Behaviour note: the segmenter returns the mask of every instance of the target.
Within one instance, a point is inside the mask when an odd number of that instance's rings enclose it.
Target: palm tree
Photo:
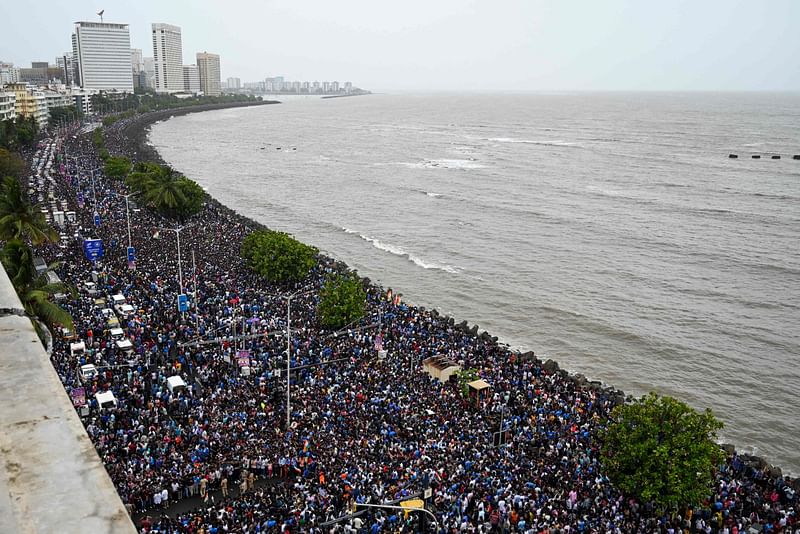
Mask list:
[[[36,205],[31,204],[23,191],[19,181],[12,177],[6,176],[0,185],[0,239],[7,240],[21,240],[27,237],[34,244],[57,241],[58,235],[56,231],[48,225],[43,214]]]
[[[59,325],[73,329],[73,320],[69,313],[49,299],[56,293],[72,291],[64,283],[50,283],[46,274],[55,266],[50,265],[44,273],[37,275],[32,258],[33,254],[31,248],[17,238],[8,242],[2,250],[1,256],[2,262],[15,288],[26,313],[31,318],[37,318],[44,322],[52,329]],[[38,332],[38,324],[34,323]]]
[[[162,167],[160,171],[154,174],[150,186],[145,193],[145,200],[157,210],[166,213],[174,214],[182,206],[187,202],[183,192],[180,181],[175,173],[167,167]]]

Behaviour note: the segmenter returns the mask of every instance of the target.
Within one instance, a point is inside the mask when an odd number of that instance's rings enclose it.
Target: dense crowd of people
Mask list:
[[[301,284],[274,286],[255,274],[238,255],[241,241],[258,226],[209,198],[201,212],[182,223],[178,266],[177,223],[142,207],[130,210],[131,243],[135,250],[135,270],[127,263],[128,229],[124,182],[104,177],[101,162],[88,135],[73,132],[54,141],[65,165],[52,188],[77,214],[77,222],[64,230],[66,242],[39,249],[48,262],[59,260],[58,275],[80,291],[62,303],[75,319],[75,332],[56,338],[51,360],[67,391],[86,387],[85,427],[122,499],[142,532],[179,533],[331,532],[409,532],[437,528],[429,518],[392,509],[354,508],[358,504],[395,503],[425,495],[441,532],[601,533],[675,532],[800,532],[796,483],[746,456],[731,453],[719,472],[712,496],[702,506],[666,513],[622,495],[603,474],[599,461],[598,431],[619,397],[614,391],[580,383],[560,372],[548,371],[538,359],[521,357],[493,340],[466,332],[435,312],[395,302],[374,286],[368,292],[368,314],[359,324],[335,333],[318,326],[315,307],[325,276],[344,267],[324,256]],[[474,369],[491,387],[484,399],[465,398],[458,383],[437,381],[422,371],[421,360],[439,353]],[[112,154],[137,155],[126,132],[136,118],[123,120],[106,129],[106,146]],[[122,350],[112,336],[108,311],[112,295],[122,294],[134,311],[114,314],[132,348]],[[286,295],[294,293],[291,318],[291,366],[301,368],[292,374],[289,427],[286,423]],[[105,254],[95,265],[85,258],[81,243],[89,237],[103,239]],[[110,410],[99,406],[93,394],[111,390],[118,404]],[[511,432],[507,444],[495,447],[494,434],[502,424]],[[89,380],[80,376],[80,365],[93,363],[100,373]],[[71,355],[72,335],[87,344],[84,354]],[[171,390],[166,378],[180,375],[188,387]],[[189,294],[190,310],[178,312],[177,295]],[[379,334],[387,357],[377,358],[376,338]]]

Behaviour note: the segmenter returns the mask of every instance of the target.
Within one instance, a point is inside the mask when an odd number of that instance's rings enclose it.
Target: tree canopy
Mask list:
[[[141,194],[146,204],[167,216],[183,220],[201,210],[206,196],[202,188],[195,182],[177,173],[169,167],[151,163],[140,163],[135,166],[132,173],[127,176],[126,183],[130,189]]]
[[[700,414],[682,402],[670,397],[662,397],[651,393],[631,403],[620,405],[613,410],[609,424],[602,436],[602,466],[609,479],[625,493],[646,502],[651,502],[664,509],[697,504],[709,495],[716,468],[725,457],[715,441],[716,433],[723,426],[708,409]]]
[[[362,282],[354,273],[344,275],[336,275],[329,277],[320,292],[320,300],[318,306],[318,316],[323,326],[334,328],[341,328],[350,324],[364,316],[366,299],[366,294]]]
[[[28,239],[34,244],[40,244],[48,241],[53,242],[57,240],[58,236],[54,229],[48,225],[44,216],[37,206],[30,203],[18,180],[11,176],[6,176],[0,183],[0,239],[7,240],[21,240]]]
[[[22,177],[25,167],[25,162],[16,154],[0,147],[0,178],[8,176],[16,177],[17,178]]]
[[[33,252],[27,245],[17,239],[13,239],[5,244],[0,254],[0,258],[18,295],[27,315],[32,318],[39,318],[53,330],[57,325],[73,328],[73,320],[68,312],[53,302],[51,298],[55,293],[70,291],[64,283],[50,283],[47,278],[47,271],[41,274],[37,274],[33,262]]]
[[[317,249],[296,240],[286,233],[267,230],[250,233],[244,240],[241,249],[241,253],[253,270],[272,282],[279,283],[303,280],[316,263]]]
[[[110,157],[105,161],[104,174],[109,177],[124,179],[131,170],[131,161],[126,157]]]
[[[82,115],[81,111],[74,105],[64,106],[49,108],[49,124],[54,125],[59,124],[62,120],[65,121],[74,120],[78,118]]]

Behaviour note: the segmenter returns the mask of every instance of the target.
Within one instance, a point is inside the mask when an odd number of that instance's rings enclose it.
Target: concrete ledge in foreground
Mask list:
[[[0,532],[17,534],[72,533],[82,532],[135,534],[135,529],[111,481],[78,417],[29,320],[21,315],[22,307],[4,269],[0,268]]]

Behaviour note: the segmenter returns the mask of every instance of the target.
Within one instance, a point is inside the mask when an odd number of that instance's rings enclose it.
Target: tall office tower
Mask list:
[[[127,24],[87,22],[75,22],[75,30],[72,36],[73,48],[73,58],[76,63],[74,78],[76,84],[85,89],[126,92],[133,92],[129,29]]]
[[[184,90],[191,93],[196,94],[200,92],[200,81],[199,70],[196,65],[185,65],[181,68],[183,69],[184,83]]]
[[[155,92],[176,92],[183,91],[184,87],[182,52],[181,28],[173,25],[161,23],[152,23],[152,37],[154,57],[155,81]]]
[[[240,89],[241,87],[241,79],[237,77],[228,77],[227,80],[227,88],[230,89]]]
[[[73,63],[72,58],[70,54],[65,52],[62,56],[56,57],[56,64],[60,71],[60,78],[63,79],[64,83],[68,87],[72,85],[73,71],[72,65]]]
[[[132,73],[135,75],[144,70],[143,54],[141,49],[131,49]]]
[[[201,89],[205,96],[218,96],[221,94],[220,65],[219,55],[204,52],[196,54],[196,62],[199,69]]]
[[[149,89],[155,89],[155,73],[154,58],[145,57],[143,60],[144,83],[142,86]],[[140,77],[143,75],[140,73]]]

